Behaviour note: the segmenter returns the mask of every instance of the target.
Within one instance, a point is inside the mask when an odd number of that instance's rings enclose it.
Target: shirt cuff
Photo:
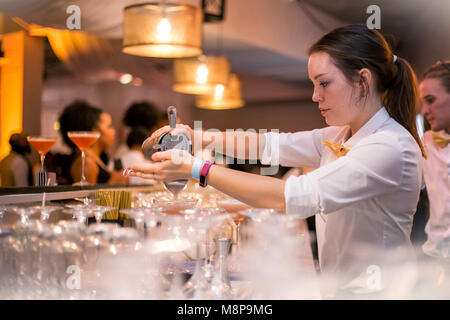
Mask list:
[[[265,132],[267,133],[264,133],[265,139],[265,144],[263,152],[261,158],[260,162],[264,165],[279,165],[279,137],[280,137],[278,133],[269,132]]]
[[[304,219],[319,213],[323,213],[321,208],[319,192],[315,180],[307,175],[302,175],[298,177],[294,176],[289,177],[286,182],[284,193],[286,205],[286,214],[290,215],[294,215]]]

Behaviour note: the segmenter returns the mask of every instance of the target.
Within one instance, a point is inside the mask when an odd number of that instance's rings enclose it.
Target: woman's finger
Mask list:
[[[152,156],[152,160],[156,162],[162,161],[165,160],[170,160],[172,157],[172,150],[166,150],[168,151],[163,151],[154,153]]]

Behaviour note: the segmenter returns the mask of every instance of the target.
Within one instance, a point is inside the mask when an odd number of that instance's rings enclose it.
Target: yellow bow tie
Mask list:
[[[450,142],[450,136],[445,136],[447,135],[437,133],[433,133],[433,134],[432,138],[435,143],[441,148],[445,148]]]
[[[342,156],[346,155],[347,152],[350,151],[350,148],[344,146],[339,144],[330,142],[328,141],[324,141],[323,144],[331,149],[335,154],[338,158]]]

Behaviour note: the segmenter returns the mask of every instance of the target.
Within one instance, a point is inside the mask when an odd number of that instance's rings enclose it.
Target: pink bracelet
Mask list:
[[[210,161],[206,161],[203,165],[200,171],[200,178],[199,185],[202,187],[207,187],[206,178],[209,172],[210,168],[213,164],[214,163]]]

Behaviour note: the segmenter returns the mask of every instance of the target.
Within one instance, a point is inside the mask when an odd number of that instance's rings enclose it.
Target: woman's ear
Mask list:
[[[362,68],[359,72],[360,81],[359,82],[360,87],[361,91],[361,98],[364,97],[366,97],[369,93],[372,82],[372,73],[369,69],[365,68]]]

